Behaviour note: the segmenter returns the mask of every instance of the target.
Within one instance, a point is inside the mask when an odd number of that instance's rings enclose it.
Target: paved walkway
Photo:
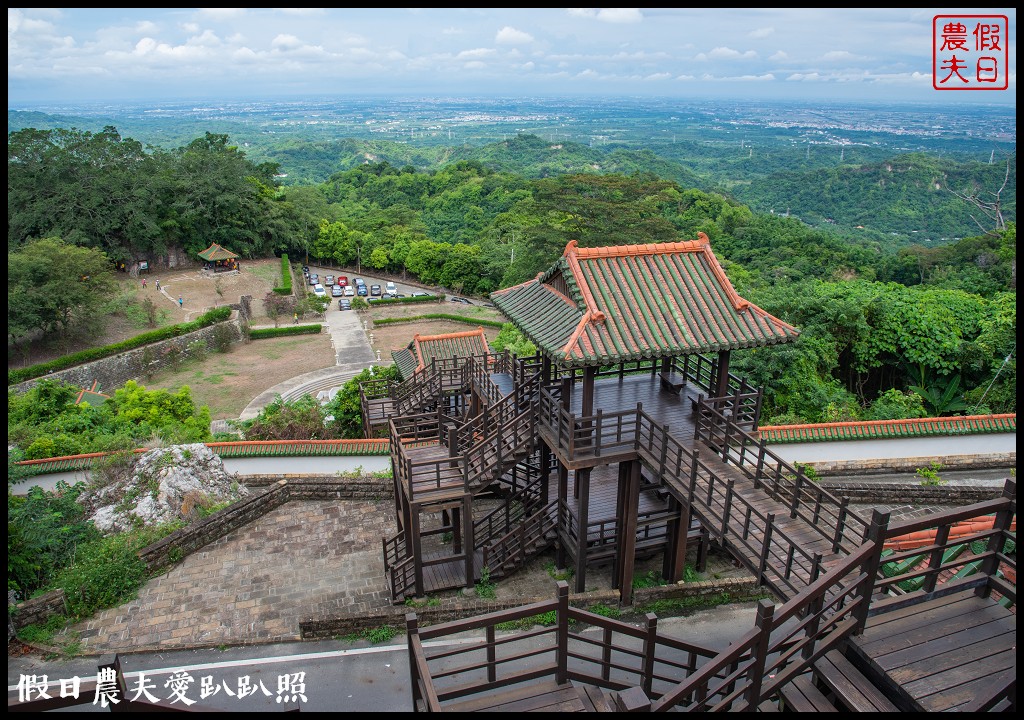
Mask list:
[[[103,612],[71,629],[79,634],[85,653],[242,644],[299,638],[299,622],[305,618],[372,610],[389,605],[381,549],[381,538],[394,533],[393,505],[390,500],[378,502],[360,501],[297,501],[288,503],[193,554],[165,574],[148,581],[135,600]]]

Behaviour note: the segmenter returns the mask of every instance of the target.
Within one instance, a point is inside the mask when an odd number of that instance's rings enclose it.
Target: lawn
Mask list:
[[[237,419],[244,408],[260,394],[279,383],[304,373],[335,365],[335,356],[329,334],[323,334],[255,340],[247,344],[237,343],[229,353],[211,353],[203,360],[186,363],[176,371],[163,370],[144,383],[147,388],[176,390],[183,385],[188,385],[196,402],[210,407],[211,419]]]

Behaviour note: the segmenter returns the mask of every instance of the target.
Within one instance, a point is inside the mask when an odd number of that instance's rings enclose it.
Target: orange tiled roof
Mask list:
[[[697,240],[581,249],[575,241],[568,243],[561,259],[534,280],[490,294],[496,306],[543,351],[563,365],[579,366],[761,346],[790,341],[798,337],[798,330],[739,296],[712,251],[707,236],[699,232]]]
[[[483,328],[479,327],[474,330],[425,336],[416,334],[407,348],[393,353],[395,361],[403,378],[407,378],[417,371],[423,368],[433,359],[449,359],[455,357],[465,357],[485,355],[489,353],[489,347]]]

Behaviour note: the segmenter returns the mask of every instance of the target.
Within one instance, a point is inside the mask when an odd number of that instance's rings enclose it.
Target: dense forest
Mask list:
[[[652,152],[550,143],[534,136],[520,136],[480,148],[416,148],[379,142],[341,141],[329,145],[335,170],[322,182],[282,185],[277,162],[255,163],[225,135],[207,134],[175,149],[146,148],[109,127],[97,134],[73,129],[23,130],[9,133],[9,267],[28,267],[34,241],[50,238],[103,253],[109,261],[159,260],[173,247],[193,253],[217,241],[250,258],[288,252],[405,275],[462,293],[482,295],[529,278],[555,260],[570,239],[591,246],[690,239],[705,231],[740,294],[803,330],[798,343],[741,354],[736,368],[767,388],[766,422],[909,417],[958,412],[1002,412],[1015,410],[1015,177],[1008,164],[957,166],[950,160],[915,155],[852,167],[789,171],[725,191],[679,163]],[[1001,199],[1006,228],[990,225],[971,203],[945,189],[952,183],[993,194],[1004,183]],[[931,227],[948,241],[928,244],[891,243],[880,229],[899,221],[903,228]],[[778,210],[797,197],[808,210],[833,221],[815,227]],[[32,283],[32,271],[9,276],[9,324],[18,294]],[[326,148],[295,146],[280,150],[322,164]],[[866,225],[861,235],[838,226],[855,222]]]

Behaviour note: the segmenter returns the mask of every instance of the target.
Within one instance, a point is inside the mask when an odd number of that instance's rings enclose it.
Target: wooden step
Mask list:
[[[839,712],[824,693],[814,685],[811,673],[799,676],[793,681],[783,687],[779,692],[779,709],[783,711],[802,712]]]
[[[814,677],[836,695],[836,703],[853,712],[900,712],[899,708],[891,701],[838,650],[833,650],[818,660],[814,665]]]

